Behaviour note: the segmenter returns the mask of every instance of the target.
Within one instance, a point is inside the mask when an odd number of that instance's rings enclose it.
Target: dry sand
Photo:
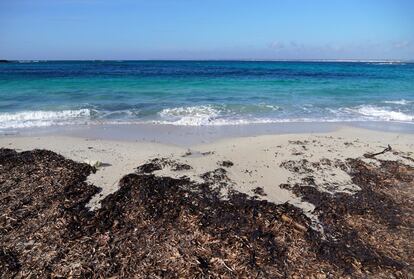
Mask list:
[[[89,204],[92,208],[99,207],[99,200],[117,190],[120,178],[127,174],[135,171],[136,167],[153,158],[165,158],[189,165],[193,168],[187,170],[173,171],[167,167],[154,173],[155,175],[177,177],[187,176],[194,180],[201,180],[200,175],[219,168],[225,169],[231,185],[237,190],[253,196],[259,193],[259,197],[279,204],[288,202],[304,210],[309,217],[315,206],[302,201],[289,190],[283,188],[283,184],[288,183],[292,185],[307,177],[311,173],[317,187],[322,191],[344,191],[349,192],[358,191],[358,187],[352,183],[350,176],[339,165],[347,158],[361,158],[374,164],[378,161],[362,157],[365,154],[379,152],[385,149],[389,143],[392,147],[392,151],[376,156],[376,159],[399,160],[408,165],[414,165],[414,135],[374,131],[356,128],[345,127],[333,132],[309,134],[294,134],[228,138],[211,143],[184,147],[148,142],[114,141],[64,136],[17,137],[5,136],[0,138],[0,147],[11,148],[18,150],[46,149],[54,151],[76,161],[93,163],[98,160],[101,164],[96,173],[89,176],[88,181],[103,189]],[[222,161],[230,161],[233,165],[222,166]],[[254,192],[257,187],[261,187],[264,193]]]

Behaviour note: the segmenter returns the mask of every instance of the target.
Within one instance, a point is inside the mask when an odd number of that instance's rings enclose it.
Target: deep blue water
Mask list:
[[[56,125],[114,123],[152,123],[182,125],[218,125],[299,121],[393,121],[414,123],[414,63],[348,62],[258,62],[236,61],[59,61],[17,62],[0,64],[0,129]]]

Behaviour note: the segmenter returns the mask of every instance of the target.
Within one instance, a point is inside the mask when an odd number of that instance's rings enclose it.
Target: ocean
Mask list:
[[[0,130],[61,125],[84,125],[146,123],[190,126],[223,125],[236,125],[260,123],[305,122],[391,121],[414,124],[414,63],[370,62],[290,62],[256,61],[16,61],[0,64]]]

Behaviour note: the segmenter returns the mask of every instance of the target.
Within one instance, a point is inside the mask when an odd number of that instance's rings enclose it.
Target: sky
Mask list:
[[[118,60],[137,59],[387,59],[414,60],[414,0],[115,0],[0,0],[0,59],[20,60],[113,59]]]

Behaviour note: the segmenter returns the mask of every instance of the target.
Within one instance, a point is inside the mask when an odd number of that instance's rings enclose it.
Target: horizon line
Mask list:
[[[33,62],[40,61],[44,62],[65,61],[111,61],[115,62],[138,61],[199,61],[203,62],[214,61],[224,61],[257,62],[382,62],[409,63],[414,62],[414,59],[253,59],[255,58],[247,59],[162,59],[153,58],[149,59],[0,59],[0,61],[11,62]]]

